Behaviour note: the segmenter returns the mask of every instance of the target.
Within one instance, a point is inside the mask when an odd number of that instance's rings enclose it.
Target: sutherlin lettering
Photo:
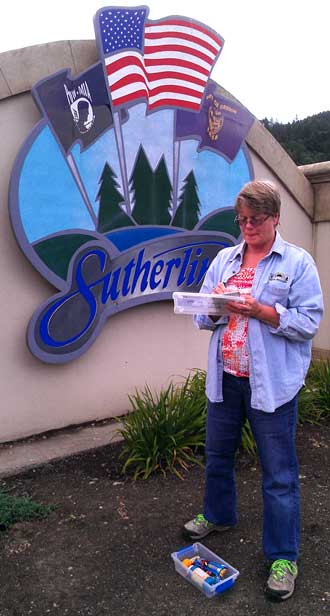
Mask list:
[[[40,320],[39,334],[42,340],[47,346],[60,347],[73,343],[83,336],[95,322],[101,312],[105,309],[112,311],[114,301],[118,310],[118,304],[130,298],[144,294],[151,294],[157,290],[175,289],[183,286],[187,287],[196,286],[200,283],[210,263],[209,257],[202,259],[203,251],[202,247],[189,246],[180,255],[168,258],[160,258],[157,254],[150,259],[144,258],[145,252],[144,248],[139,251],[136,258],[132,258],[123,266],[116,267],[116,258],[112,263],[112,269],[106,273],[106,265],[108,256],[104,250],[99,248],[84,253],[77,262],[73,272],[71,290],[44,310]],[[55,314],[58,323],[59,312],[63,313],[63,319],[67,319],[74,303],[75,311],[80,307],[84,309],[85,321],[79,325],[79,331],[73,332],[71,336],[65,339],[59,340],[52,324],[52,320]],[[97,257],[99,267],[94,280],[87,282],[84,275],[84,266],[91,256]],[[96,301],[95,293],[97,289],[101,301]],[[172,253],[176,250],[172,248],[161,255],[165,257],[166,252]],[[75,323],[79,324],[79,319],[75,319]]]
[[[112,244],[93,240],[80,248],[74,255],[71,260],[66,288],[47,300],[34,314],[28,327],[28,344],[32,353],[44,361],[55,363],[63,363],[81,355],[92,343],[98,335],[105,320],[109,316],[134,305],[166,299],[171,299],[173,291],[180,289],[198,292],[204,276],[211,262],[218,252],[231,241],[226,236],[204,233],[187,233],[153,242],[119,253]]]

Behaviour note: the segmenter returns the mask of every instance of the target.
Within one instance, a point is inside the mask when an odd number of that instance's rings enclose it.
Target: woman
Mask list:
[[[323,312],[322,295],[319,279],[313,259],[306,251],[283,240],[277,230],[280,213],[280,195],[275,186],[269,181],[254,181],[245,185],[237,197],[235,208],[237,214],[236,221],[240,227],[244,241],[240,245],[220,251],[207,272],[201,293],[223,293],[227,285],[236,286],[243,295],[242,303],[228,303],[228,315],[216,317],[198,315],[194,318],[198,327],[213,330],[209,350],[206,390],[208,401],[206,447],[206,482],[204,513],[184,525],[185,532],[196,540],[214,531],[225,530],[237,524],[234,470],[235,454],[240,443],[242,426],[248,417],[256,442],[262,470],[263,514],[263,548],[266,558],[272,562],[266,588],[266,594],[279,599],[287,599],[292,595],[297,574],[300,526],[299,503],[299,482],[295,443],[297,416],[297,397],[310,363],[312,338],[316,332]]]

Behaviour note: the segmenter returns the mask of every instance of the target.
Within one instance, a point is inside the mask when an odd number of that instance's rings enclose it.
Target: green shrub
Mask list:
[[[50,512],[54,510],[54,506],[50,506],[37,503],[28,497],[17,497],[13,495],[10,495],[5,491],[0,490],[0,530],[5,530],[17,522],[27,520],[34,518],[45,518]]]
[[[206,398],[204,393],[205,379],[205,372],[197,370],[182,383],[176,386],[172,383],[158,395],[153,395],[148,386],[141,392],[136,391],[135,395],[128,396],[133,410],[122,419],[123,428],[119,431],[124,440],[121,456],[127,458],[122,469],[123,473],[130,468],[134,471],[134,479],[140,478],[147,479],[153,471],[160,471],[165,475],[167,470],[182,478],[179,469],[187,470],[190,463],[202,464],[198,456],[199,448],[204,447],[205,439]]]
[[[168,470],[182,478],[179,469],[188,469],[190,463],[202,464],[199,454],[205,449],[205,430],[207,401],[205,393],[206,372],[202,370],[195,370],[183,383],[176,386],[172,383],[158,395],[153,394],[147,385],[142,392],[136,391],[135,395],[129,396],[132,409],[128,415],[121,419],[124,427],[119,431],[125,442],[120,456],[126,458],[121,471],[125,473],[129,468],[133,470],[135,480],[139,477],[145,479],[155,471],[161,471],[164,475]],[[317,423],[322,419],[330,416],[330,361],[313,361],[306,379],[306,384],[299,396],[299,422]],[[249,455],[256,456],[256,445],[249,422],[247,420],[243,427],[241,449]]]
[[[301,391],[299,397],[299,419],[300,423],[307,422],[314,424],[323,419],[330,417],[330,361],[328,358],[326,361],[314,360],[311,365],[307,375],[305,387]]]

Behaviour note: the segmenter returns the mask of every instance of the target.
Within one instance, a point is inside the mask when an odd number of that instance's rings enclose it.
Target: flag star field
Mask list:
[[[143,32],[146,15],[146,10],[142,9],[130,11],[120,10],[113,10],[109,9],[104,11],[100,15],[100,19],[101,33],[104,52],[107,54],[113,51],[118,51],[127,48],[139,48],[142,52],[143,42]]]

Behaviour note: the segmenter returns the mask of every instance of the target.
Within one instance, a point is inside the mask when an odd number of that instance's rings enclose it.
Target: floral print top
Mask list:
[[[247,344],[248,324],[249,318],[244,316],[231,313],[229,319],[229,321],[224,331],[222,338],[222,354],[224,371],[239,377],[249,377],[249,356]],[[251,293],[254,275],[256,269],[252,267],[248,267],[241,270],[229,279],[228,285],[237,287],[242,294],[247,293]]]

